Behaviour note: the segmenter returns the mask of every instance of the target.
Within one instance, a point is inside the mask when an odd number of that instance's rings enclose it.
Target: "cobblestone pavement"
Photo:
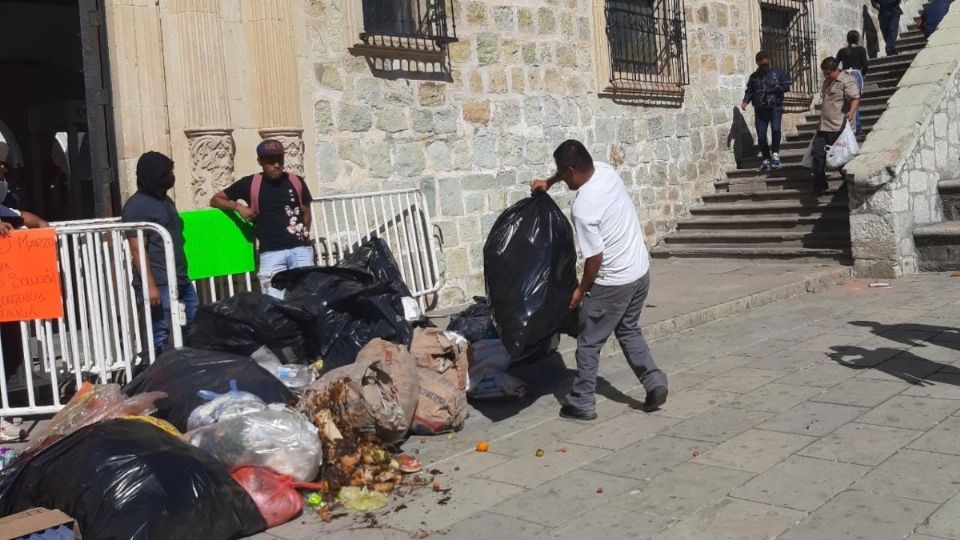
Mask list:
[[[339,539],[435,537],[462,538],[744,539],[960,539],[960,322],[960,278],[928,274],[896,280],[891,288],[869,288],[867,282],[852,281],[822,293],[802,295],[653,343],[657,362],[670,374],[670,400],[662,410],[648,415],[630,408],[644,395],[621,356],[608,356],[601,365],[603,401],[598,404],[599,420],[588,423],[559,419],[557,398],[570,378],[573,360],[557,357],[525,368],[520,374],[534,385],[537,397],[519,404],[493,404],[474,410],[465,429],[451,438],[410,439],[404,450],[418,453],[447,492],[436,493],[428,488],[398,499],[371,519],[345,517],[324,525],[311,513],[257,537],[296,540],[330,535]],[[491,441],[488,454],[472,451],[478,440]]]

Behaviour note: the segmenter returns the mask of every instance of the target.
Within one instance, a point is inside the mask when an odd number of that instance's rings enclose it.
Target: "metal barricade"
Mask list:
[[[313,231],[320,263],[326,265],[335,264],[354,251],[371,238],[379,237],[387,242],[395,258],[402,276],[413,297],[422,301],[425,296],[438,292],[442,286],[442,282],[432,223],[423,193],[417,189],[402,190],[356,194],[349,194],[315,198],[311,204],[313,216]]]
[[[148,286],[142,279],[139,292],[133,289],[134,259],[127,237],[138,239],[139,274],[145,275],[149,260],[145,233],[159,235],[164,246],[168,283],[176,284],[176,271],[172,239],[164,227],[151,223],[63,222],[56,224],[58,260],[64,311],[63,316],[57,319],[5,323],[2,339],[18,339],[23,361],[9,382],[0,348],[0,416],[54,413],[63,407],[62,396],[86,380],[94,380],[101,383],[129,380],[138,361],[151,363],[156,359]],[[170,338],[174,347],[182,346],[181,326],[184,317],[178,306],[177,287],[168,287],[171,310]]]

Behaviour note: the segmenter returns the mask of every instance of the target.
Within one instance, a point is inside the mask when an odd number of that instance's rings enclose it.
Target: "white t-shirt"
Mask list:
[[[616,286],[630,284],[641,278],[649,271],[650,263],[642,229],[633,203],[619,174],[608,164],[594,161],[595,173],[578,191],[572,207],[573,222],[581,252],[585,259],[603,252],[603,259],[596,283],[605,286]]]

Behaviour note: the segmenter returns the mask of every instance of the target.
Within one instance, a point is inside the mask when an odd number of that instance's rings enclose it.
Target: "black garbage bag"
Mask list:
[[[286,300],[288,304],[311,315],[312,321],[307,335],[310,354],[323,359],[325,371],[353,363],[360,350],[375,337],[409,346],[413,333],[412,325],[404,318],[400,293],[390,281],[382,281],[367,270],[335,267],[305,267],[282,272],[273,278],[273,285],[286,291]]]
[[[366,271],[372,274],[378,283],[386,282],[392,284],[395,290],[403,297],[410,297],[411,293],[402,276],[396,261],[386,241],[378,237],[374,237],[363,244],[355,251],[344,258],[336,265],[340,267]]]
[[[313,361],[307,350],[305,333],[312,318],[310,314],[273,297],[259,293],[241,293],[213,304],[200,306],[191,332],[190,343],[193,348],[228,352],[248,356],[261,347],[266,346],[284,363],[294,363],[307,364]]]
[[[77,520],[85,540],[203,538],[207,540],[232,539],[255,534],[266,529],[266,523],[254,502],[232,478],[226,467],[212,456],[145,422],[117,419],[87,426],[34,455],[25,456],[0,474],[0,516],[36,507],[43,507],[60,510]]]
[[[485,297],[474,297],[475,303],[463,311],[452,316],[447,327],[447,331],[456,332],[472,343],[487,339],[494,339],[498,337],[491,312],[490,306]]]
[[[495,222],[484,246],[484,274],[492,315],[503,344],[515,362],[539,357],[550,350],[544,344],[553,341],[560,332],[573,329],[576,314],[568,309],[569,301],[578,284],[576,270],[576,254],[572,226],[555,202],[546,193],[538,192],[505,210]]]
[[[217,393],[227,393],[230,389],[230,381],[235,379],[238,390],[253,393],[268,403],[292,403],[296,398],[283,383],[251,358],[218,351],[209,351],[187,348],[183,348],[164,352],[155,362],[122,389],[127,396],[154,391],[166,392],[169,397],[157,401],[157,417],[167,420],[180,430],[185,432],[190,414],[196,407],[207,402],[196,394],[201,390],[207,390]]]

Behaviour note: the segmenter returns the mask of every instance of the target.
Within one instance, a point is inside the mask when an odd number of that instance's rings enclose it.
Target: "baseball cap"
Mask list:
[[[256,149],[258,158],[266,156],[276,156],[285,154],[284,147],[280,141],[273,139],[267,139],[259,143]]]

